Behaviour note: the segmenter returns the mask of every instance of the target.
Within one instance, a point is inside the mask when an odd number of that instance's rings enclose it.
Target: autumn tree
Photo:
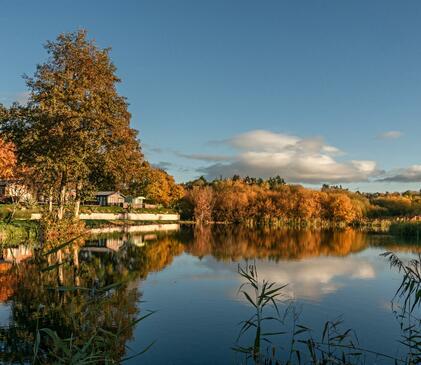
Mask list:
[[[144,162],[141,168],[135,177],[131,187],[131,191],[135,192],[139,195],[144,195],[147,199],[165,206],[169,206],[174,204],[184,196],[184,190],[181,185],[177,185],[173,177],[163,170],[152,166],[148,163]]]
[[[207,223],[212,221],[212,214],[215,202],[214,195],[212,188],[208,186],[204,187],[195,187],[187,192],[186,198],[193,208],[193,216],[196,222],[201,223]]]
[[[42,176],[42,182],[51,197],[56,196],[58,201],[58,218],[63,216],[67,193],[71,189],[75,191],[75,206],[74,215],[78,217],[79,207],[83,192],[95,186],[100,178],[122,188],[131,182],[132,172],[140,168],[142,157],[139,144],[136,139],[136,132],[130,128],[130,114],[127,109],[126,99],[117,93],[116,86],[121,80],[115,75],[116,69],[109,56],[109,49],[101,49],[88,39],[85,31],[81,30],[73,33],[60,34],[56,40],[45,45],[49,58],[45,63],[38,65],[34,76],[25,78],[30,92],[28,106],[11,108],[11,114],[2,129],[12,135],[17,147],[18,159],[33,170],[36,176]]]
[[[214,210],[213,213],[215,220],[227,222],[240,222],[246,219],[249,213],[250,206],[255,197],[255,194],[252,188],[242,182],[241,180],[232,178],[232,180],[218,181],[214,183],[213,187],[215,198]]]
[[[296,199],[294,209],[294,216],[296,219],[307,220],[316,219],[320,217],[321,205],[320,195],[315,191],[307,189],[302,188],[297,191],[296,195]]]
[[[14,172],[16,165],[16,158],[14,145],[10,142],[7,142],[4,135],[0,134],[0,179],[10,179],[14,177]],[[6,119],[7,113],[7,109],[0,103],[0,127]]]
[[[325,207],[326,211],[326,218],[332,221],[349,223],[360,217],[352,202],[352,200],[345,194],[335,193],[333,194],[326,195]]]
[[[4,140],[0,138],[0,179],[13,179],[16,174],[16,157],[13,144],[9,142],[5,142]]]

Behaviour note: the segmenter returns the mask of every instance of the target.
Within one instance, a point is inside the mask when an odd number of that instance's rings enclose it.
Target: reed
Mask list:
[[[421,222],[395,222],[390,225],[389,232],[390,234],[399,236],[404,237],[413,238],[419,241],[421,237]]]
[[[254,314],[248,319],[241,322],[241,327],[233,351],[245,355],[245,365],[251,360],[254,365],[291,365],[295,364],[330,365],[349,365],[370,364],[374,361],[383,363],[411,365],[421,363],[421,330],[420,319],[415,317],[413,311],[421,305],[421,256],[406,265],[390,252],[383,255],[388,257],[392,266],[398,267],[404,274],[402,284],[397,290],[395,299],[403,300],[403,309],[399,316],[401,320],[402,336],[401,342],[408,348],[407,354],[402,358],[380,353],[364,347],[360,345],[356,334],[352,328],[345,328],[343,319],[339,318],[325,322],[320,336],[314,336],[313,330],[304,324],[300,323],[300,314],[293,301],[282,301],[284,285],[279,286],[275,283],[259,279],[255,264],[239,267],[238,271],[241,277],[245,279],[245,283],[241,285],[239,291],[251,306]],[[253,341],[249,344],[239,344],[240,341],[247,332],[252,332]],[[273,328],[278,326],[279,330],[269,332],[266,328],[268,324]],[[405,327],[403,321],[409,317],[411,323]],[[286,304],[286,308],[281,315],[280,304]],[[281,336],[276,342],[271,339],[275,336]]]

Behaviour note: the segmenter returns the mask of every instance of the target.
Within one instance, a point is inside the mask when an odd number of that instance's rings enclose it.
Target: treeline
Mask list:
[[[191,219],[202,222],[261,222],[318,223],[327,222],[351,224],[360,222],[366,219],[404,216],[409,217],[421,213],[421,197],[418,193],[408,192],[404,195],[398,194],[368,194],[349,191],[341,187],[324,185],[321,190],[308,189],[300,185],[294,185],[286,184],[284,180],[278,176],[266,180],[235,176],[230,179],[219,179],[209,182],[202,178],[186,184],[186,194],[181,205],[184,219]]]

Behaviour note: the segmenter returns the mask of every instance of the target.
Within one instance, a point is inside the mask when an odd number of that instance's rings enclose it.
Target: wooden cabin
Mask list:
[[[97,192],[95,195],[97,204],[103,206],[123,206],[125,202],[125,196],[122,194],[118,192],[111,191],[107,191],[105,192]]]

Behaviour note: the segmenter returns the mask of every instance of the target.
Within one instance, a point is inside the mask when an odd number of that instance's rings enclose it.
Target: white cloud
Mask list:
[[[391,130],[393,131],[388,131],[381,133],[378,137],[378,138],[383,139],[397,139],[403,136],[403,134],[401,131]]]
[[[272,152],[277,151],[280,149],[291,147],[297,144],[300,140],[300,138],[284,134],[279,134],[264,130],[256,130],[237,135],[227,141],[234,147],[241,149],[247,150],[251,147],[258,149],[262,151]]]
[[[308,297],[314,299],[318,299],[323,295],[334,292],[343,285],[341,278],[349,278],[359,280],[368,280],[376,278],[376,272],[374,267],[370,262],[358,257],[351,257],[346,260],[336,257],[319,257],[297,262],[295,261],[289,261],[285,262],[281,265],[269,262],[259,267],[259,276],[271,282],[284,283],[289,283],[287,290],[290,290],[290,295],[297,298]]]
[[[298,299],[305,298],[315,300],[319,300],[326,295],[333,293],[346,285],[349,281],[372,280],[377,277],[377,272],[379,272],[385,267],[377,260],[373,261],[362,255],[351,255],[346,257],[326,256],[320,256],[308,258],[300,260],[282,260],[278,262],[265,259],[258,260],[257,265],[257,270],[260,278],[281,285],[288,285],[281,291],[285,297]],[[227,281],[232,280],[232,273],[237,272],[238,268],[238,262],[233,262],[228,267],[226,262],[222,262],[210,256],[206,256],[201,261],[201,272],[193,276],[188,276],[192,279],[218,279]],[[235,286],[235,291],[231,292],[232,298],[243,299],[238,293],[238,287],[243,283],[243,279],[239,275],[235,277],[238,281],[238,286]]]
[[[354,160],[342,162],[338,161],[337,156],[342,153],[338,148],[325,144],[322,138],[302,138],[295,136],[263,130],[254,130],[234,137],[224,141],[238,152],[229,163],[221,162],[202,168],[201,172],[212,178],[220,176],[228,177],[234,174],[265,177],[280,175],[290,182],[317,183],[332,183],[366,181],[378,172],[374,161],[365,161]]]
[[[393,170],[385,177],[378,180],[380,181],[391,182],[401,182],[405,183],[414,182],[421,182],[421,165],[412,165],[411,167]]]

